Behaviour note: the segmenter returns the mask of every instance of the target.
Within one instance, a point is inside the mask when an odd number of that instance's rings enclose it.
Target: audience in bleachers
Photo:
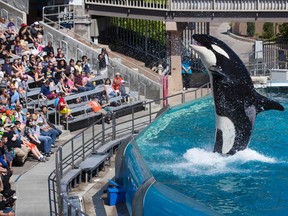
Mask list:
[[[0,57],[2,61],[0,65],[0,112],[1,124],[5,126],[5,130],[11,150],[11,145],[14,144],[19,149],[23,148],[27,150],[18,150],[16,154],[20,155],[20,161],[24,163],[29,151],[38,159],[41,155],[48,157],[51,153],[51,147],[55,146],[56,138],[62,133],[49,120],[46,115],[47,113],[47,106],[43,107],[43,114],[36,110],[32,110],[26,97],[29,92],[36,92],[34,100],[39,99],[45,101],[52,100],[59,101],[53,105],[64,118],[73,119],[68,103],[64,100],[66,96],[95,89],[96,82],[90,80],[97,74],[92,69],[89,58],[85,55],[76,60],[66,58],[61,47],[58,47],[55,54],[52,40],[45,45],[43,42],[44,29],[37,21],[30,26],[23,22],[18,33],[12,18],[11,18],[7,24],[6,20],[1,18],[0,21]],[[118,72],[112,82],[110,79],[105,80],[105,91],[99,95],[90,95],[98,101],[107,114],[104,116],[110,116],[111,112],[109,109],[109,98],[119,96],[122,92],[126,99],[128,94],[121,88],[123,80]],[[104,47],[99,56],[99,73],[103,75],[107,76],[107,67],[109,64],[109,55]],[[88,100],[83,98],[80,97],[75,99],[77,104]],[[17,130],[10,130],[10,129],[17,121]],[[33,143],[33,145],[25,145],[24,143]],[[20,133],[19,135],[13,133],[16,131]],[[14,135],[18,137],[15,141]],[[108,121],[110,121],[110,117],[107,117]],[[38,106],[34,104],[34,108]]]
[[[9,178],[5,179],[8,188],[2,191],[10,204],[16,200],[8,200],[16,191],[9,192],[9,179],[12,174],[12,165],[23,165],[30,153],[38,162],[46,162],[52,153],[51,149],[56,146],[56,139],[63,133],[49,119],[49,115],[47,106],[40,106],[39,100],[47,102],[50,100],[54,101],[53,105],[57,112],[69,121],[76,118],[72,115],[68,104],[65,99],[66,96],[83,92],[95,89],[96,82],[90,80],[98,73],[92,70],[88,57],[84,55],[79,59],[69,59],[65,56],[61,47],[58,47],[55,53],[52,41],[43,45],[44,28],[36,21],[30,26],[23,22],[18,32],[12,18],[9,18],[9,23],[2,17],[0,17],[0,117],[0,174],[4,172],[9,172]],[[93,105],[97,104],[100,109],[93,109],[95,113],[99,111],[104,116],[107,123],[110,123],[113,110],[108,99],[121,95],[125,102],[129,95],[125,89],[123,80],[119,72],[116,75],[112,82],[109,78],[105,80],[105,90],[98,95],[93,93],[84,99],[80,97],[75,99],[73,102]],[[98,58],[99,64],[98,70],[100,75],[108,77],[109,56],[105,48],[103,48]],[[27,99],[27,94],[36,91],[35,98],[30,100],[38,100],[38,104],[34,103],[32,108]],[[97,83],[103,85],[103,79]],[[0,215],[2,209],[0,201]]]

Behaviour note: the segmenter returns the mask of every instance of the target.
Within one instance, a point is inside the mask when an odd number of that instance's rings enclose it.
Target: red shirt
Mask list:
[[[122,83],[122,79],[123,81],[122,77],[116,78],[116,76],[113,80],[113,86],[114,90],[120,90],[120,87]]]
[[[65,105],[66,106],[61,106],[61,102],[66,104],[65,100],[62,96],[59,100],[59,102],[58,102],[60,107],[60,111],[62,110],[67,106]]]

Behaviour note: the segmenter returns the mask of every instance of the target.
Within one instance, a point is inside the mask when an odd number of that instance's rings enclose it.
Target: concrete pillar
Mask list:
[[[169,91],[179,91],[183,89],[181,70],[182,66],[181,64],[182,44],[182,39],[183,27],[180,23],[172,22],[166,22],[166,32],[167,30],[169,36],[170,50],[171,66],[170,64],[171,74],[168,79],[169,85]]]
[[[85,38],[89,40],[90,40],[90,32],[91,22],[90,17],[86,14],[85,10],[82,5],[78,5],[74,6],[74,30],[76,34],[80,35]]]

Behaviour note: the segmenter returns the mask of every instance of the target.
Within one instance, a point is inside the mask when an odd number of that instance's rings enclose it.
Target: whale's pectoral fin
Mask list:
[[[210,70],[211,74],[218,76],[221,76],[226,77],[227,76],[224,72],[223,74],[222,68],[216,65],[211,66],[209,68],[209,72]]]
[[[275,101],[268,98],[257,93],[256,100],[256,104],[257,114],[263,111],[268,110],[274,109],[275,110],[284,111],[284,107],[282,105]]]

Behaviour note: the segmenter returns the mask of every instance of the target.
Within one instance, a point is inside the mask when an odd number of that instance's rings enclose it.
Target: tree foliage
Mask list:
[[[262,35],[264,39],[272,39],[270,38],[274,37],[274,27],[273,23],[269,22],[265,23],[264,22],[263,29],[263,35]]]
[[[284,23],[280,25],[279,28],[279,32],[282,38],[288,38],[288,23]]]
[[[247,34],[249,37],[253,37],[255,34],[255,23],[253,22],[248,22],[247,25]]]

